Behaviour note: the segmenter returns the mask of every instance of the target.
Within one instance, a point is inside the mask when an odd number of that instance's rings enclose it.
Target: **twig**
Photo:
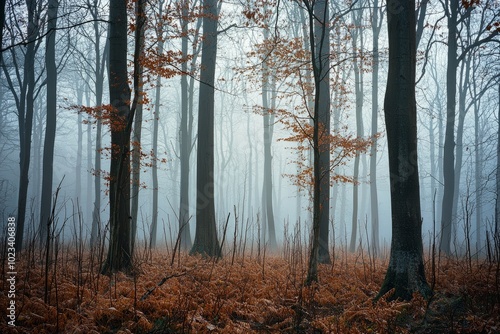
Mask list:
[[[165,277],[155,286],[147,291],[140,299],[140,301],[143,301],[156,290],[156,288],[160,287],[161,286],[168,280],[172,278],[181,277],[187,275],[188,272],[191,272],[189,271],[185,271],[185,272],[174,274],[169,275]]]

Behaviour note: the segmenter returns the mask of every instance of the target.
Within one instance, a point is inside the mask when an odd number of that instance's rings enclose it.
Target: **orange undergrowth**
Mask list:
[[[239,256],[233,263],[230,254],[219,261],[184,255],[172,267],[166,250],[137,260],[135,275],[116,274],[110,277],[98,275],[98,264],[92,265],[87,255],[81,262],[72,252],[58,258],[59,263],[50,269],[48,303],[44,302],[45,280],[43,264],[27,262],[26,255],[21,256],[17,265],[16,301],[17,313],[16,328],[8,327],[4,315],[0,324],[0,333],[166,333],[452,333],[494,333],[500,331],[499,284],[497,264],[489,264],[483,261],[441,260],[436,271],[436,293],[430,305],[417,294],[411,302],[388,302],[383,298],[376,303],[372,302],[384,278],[387,260],[371,260],[365,255],[340,253],[336,255],[334,265],[320,265],[319,284],[311,287],[302,286],[305,276],[304,260],[300,256],[266,255],[265,260]],[[0,308],[5,313],[9,301],[3,276]],[[165,278],[164,284],[157,286]]]

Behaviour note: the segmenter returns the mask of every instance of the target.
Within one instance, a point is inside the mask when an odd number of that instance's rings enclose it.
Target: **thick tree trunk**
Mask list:
[[[197,167],[197,173],[196,232],[191,254],[201,254],[213,257],[221,257],[221,251],[218,240],[216,227],[214,197],[214,89],[217,48],[217,30],[218,16],[216,0],[204,0],[203,5],[203,32],[204,36],[202,50],[199,99],[198,136]]]
[[[389,157],[389,164],[391,193],[392,237],[390,259],[385,279],[377,298],[382,296],[394,288],[393,299],[400,298],[407,300],[411,299],[413,292],[419,292],[425,297],[429,297],[431,292],[426,280],[424,271],[422,238],[417,150],[417,125],[415,91],[416,44],[415,27],[415,0],[399,3],[398,11],[387,10],[389,41],[389,71],[384,105]]]
[[[111,76],[109,82],[110,100],[115,112],[111,132],[111,138],[112,154],[110,172],[110,234],[108,255],[102,269],[103,273],[122,271],[129,271],[132,267],[130,219],[130,132],[131,128],[130,99],[130,89],[128,84],[127,67],[127,14],[126,3],[121,0],[110,0],[109,29],[109,70]]]
[[[44,145],[43,158],[43,167],[40,218],[40,232],[39,236],[41,245],[45,245],[50,226],[50,214],[52,206],[53,156],[54,158],[54,147],[56,132],[57,89],[57,73],[55,57],[55,44],[57,20],[57,15],[59,4],[58,0],[49,0],[47,18],[47,28],[45,62],[47,75],[46,106],[46,121]]]
[[[316,90],[319,90],[317,109],[317,120],[319,127],[319,166],[320,176],[319,184],[320,190],[319,199],[320,203],[319,224],[318,262],[324,264],[330,264],[329,243],[330,213],[330,138],[329,140],[331,123],[330,88],[330,41],[329,4],[328,0],[316,1],[314,15],[320,20],[315,23],[316,53],[316,60],[319,71],[319,75],[316,79]]]

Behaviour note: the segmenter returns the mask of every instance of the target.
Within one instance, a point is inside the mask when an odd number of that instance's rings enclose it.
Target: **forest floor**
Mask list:
[[[384,297],[374,304],[373,300],[382,283],[387,265],[387,256],[382,259],[373,259],[365,253],[350,254],[340,251],[336,252],[332,265],[320,265],[319,284],[309,287],[304,286],[306,267],[306,253],[288,248],[275,255],[265,254],[244,257],[230,253],[218,261],[180,254],[173,258],[168,250],[143,253],[135,259],[136,269],[134,274],[99,275],[99,258],[90,254],[68,250],[60,251],[46,271],[42,254],[31,253],[21,255],[17,262],[16,291],[16,327],[7,326],[8,288],[6,269],[2,269],[0,308],[4,314],[0,323],[0,333],[302,333],[500,333],[500,264],[484,260],[436,259],[434,274],[430,263],[425,263],[430,284],[435,281],[435,293],[430,303],[416,294],[411,302],[396,301],[388,302]]]

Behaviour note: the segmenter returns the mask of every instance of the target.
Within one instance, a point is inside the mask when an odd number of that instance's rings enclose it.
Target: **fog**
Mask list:
[[[214,102],[214,188],[217,230],[220,240],[229,214],[227,238],[232,239],[236,219],[249,230],[249,242],[256,241],[263,222],[264,140],[261,62],[258,45],[264,41],[261,15],[268,9],[270,38],[303,42],[302,19],[296,14],[301,10],[295,2],[282,2],[280,12],[274,6],[264,9],[251,2],[221,2],[218,37]],[[105,178],[110,169],[110,127],[103,124],[102,134],[101,171],[95,171],[95,160],[97,120],[76,106],[96,107],[95,26],[99,28],[100,49],[97,56],[105,58],[107,3],[99,3],[96,17],[76,3],[62,1],[59,6],[59,29],[56,36],[57,88],[57,123],[53,164],[52,194],[61,186],[55,206],[55,229],[61,232],[62,240],[71,241],[79,223],[83,224],[83,238],[90,239],[94,201],[94,177],[100,177],[101,190],[100,227],[104,233],[110,216],[109,181]],[[463,253],[466,232],[472,240],[474,252],[485,253],[486,234],[495,228],[496,179],[498,134],[499,74],[498,30],[494,36],[494,28],[486,29],[488,22],[498,22],[498,3],[489,2],[484,6],[473,10],[461,29],[459,38],[459,55],[463,55],[456,74],[457,79],[455,137],[462,136],[462,143],[455,143],[455,151],[463,153],[455,186],[457,205],[453,216],[452,249]],[[418,161],[423,239],[425,247],[439,238],[443,192],[443,156],[446,119],[447,30],[440,3],[430,3],[417,55],[417,73]],[[373,9],[369,1],[362,11],[333,1],[331,39],[331,126],[346,136],[356,136],[356,83],[362,87],[362,138],[371,136],[373,35],[370,25]],[[158,245],[173,244],[179,231],[181,114],[182,96],[181,77],[185,75],[192,86],[192,149],[189,162],[189,229],[194,240],[196,221],[196,162],[199,92],[201,67],[198,59],[189,73],[177,73],[161,79],[157,160],[158,186]],[[273,135],[271,144],[272,164],[272,198],[277,240],[283,243],[285,230],[289,233],[299,222],[307,239],[312,220],[312,196],[309,187],[299,188],[293,181],[298,172],[297,162],[300,158],[296,143],[285,140],[293,135],[278,109],[303,115],[305,102],[309,98],[297,74],[284,75],[278,67],[301,62],[283,48],[276,57],[282,57],[270,71],[277,76],[273,87],[276,99]],[[8,216],[17,216],[20,172],[19,101],[25,52],[23,41],[27,15],[24,6],[8,2],[6,26],[2,43],[2,70],[0,76],[0,210],[4,231]],[[45,39],[36,39],[34,108],[25,229],[32,239],[39,226],[42,182],[42,160],[46,122],[46,93],[44,55]],[[141,149],[143,153],[138,198],[137,241],[148,243],[153,213],[153,182],[152,167],[156,73],[146,67],[144,74],[144,90],[147,101],[143,106]],[[387,249],[391,239],[390,179],[383,107],[388,66],[386,21],[383,17],[379,39],[379,86],[378,95],[377,186],[381,245]],[[349,247],[353,212],[353,183],[332,182],[330,208],[330,245]],[[201,36],[195,35],[198,19],[197,8],[192,9],[189,25],[189,53],[182,55],[179,17],[174,3],[170,4],[169,19],[164,19],[165,49],[175,53],[163,66],[175,71],[179,69],[185,56],[190,67]],[[360,155],[358,209],[358,244],[365,248],[370,241],[372,221],[370,206],[369,152]],[[157,4],[148,8],[149,21],[146,33],[145,50],[156,49]],[[335,170],[340,174],[353,177],[354,159],[349,159]],[[102,103],[110,103],[108,82],[110,74],[105,70]],[[129,71],[132,76],[134,36],[129,32]],[[339,15],[350,10],[362,14],[362,26],[355,26],[351,14]],[[360,59],[362,82],[355,82],[354,58]],[[353,50],[352,39],[355,32],[359,34],[357,49]],[[491,35],[490,40],[471,48],[474,43]],[[46,24],[40,19],[40,37],[46,30]],[[249,20],[245,12],[258,14],[255,20]]]

